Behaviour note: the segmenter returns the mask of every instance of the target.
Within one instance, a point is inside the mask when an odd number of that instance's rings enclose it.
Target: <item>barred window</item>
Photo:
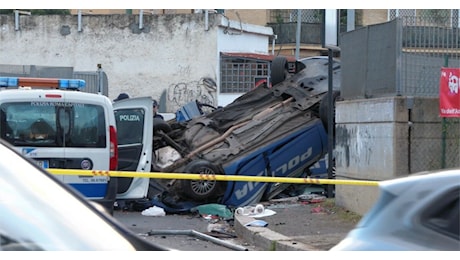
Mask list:
[[[269,82],[269,73],[270,61],[263,61],[231,57],[222,57],[221,62],[221,80],[220,93],[244,93],[249,91],[260,84],[262,81]]]

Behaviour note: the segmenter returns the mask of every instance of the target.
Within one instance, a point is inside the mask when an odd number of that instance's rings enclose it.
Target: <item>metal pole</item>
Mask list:
[[[98,71],[97,69],[98,75],[98,94],[102,94],[103,92],[103,73],[102,66],[101,64],[97,64]]]
[[[205,31],[208,31],[209,29],[209,12],[207,8],[205,11]]]
[[[299,60],[300,54],[299,55],[300,50],[300,46],[301,24],[301,17],[302,11],[303,10],[299,9],[297,11],[297,22],[296,39],[296,47],[295,56],[296,60]]]
[[[78,19],[77,17],[78,21],[78,32],[81,32],[82,30],[82,24],[81,26],[82,22],[82,14],[81,10],[78,10]]]
[[[140,10],[139,13],[139,29],[142,30],[143,28],[143,10]]]
[[[444,117],[442,117],[442,146],[441,163],[441,167],[443,170],[446,166],[446,133],[447,129],[446,124],[446,118]],[[446,54],[445,58],[445,62],[444,63],[445,67],[448,67],[448,57]]]
[[[241,246],[230,243],[213,237],[197,231],[193,230],[151,230],[146,234],[150,236],[155,235],[184,235],[193,236],[206,240],[210,241],[218,245],[219,245],[232,249],[239,251],[248,251],[248,249]]]
[[[328,91],[327,96],[328,94],[328,128],[328,179],[333,179],[333,174],[332,170],[333,166],[333,153],[334,137],[333,124],[334,110],[333,89],[333,50],[330,48],[328,48]],[[333,185],[327,185],[327,197],[329,198],[333,197]]]
[[[19,11],[17,10],[14,11],[15,17],[15,30],[18,31],[19,29]]]

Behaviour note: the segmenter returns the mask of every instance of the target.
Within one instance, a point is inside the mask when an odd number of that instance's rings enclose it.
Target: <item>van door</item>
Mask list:
[[[141,97],[137,98],[131,98],[118,101],[113,104],[117,130],[118,146],[118,171],[145,172],[149,173],[151,169],[153,133],[153,116],[152,101],[151,97]],[[118,180],[118,186],[117,199],[141,199],[147,196],[149,185],[149,178],[135,177],[120,177]]]

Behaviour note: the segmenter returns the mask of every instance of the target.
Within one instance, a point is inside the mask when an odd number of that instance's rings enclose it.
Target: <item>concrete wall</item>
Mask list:
[[[409,97],[399,96],[397,97],[389,97],[343,101],[336,102],[336,145],[335,149],[336,163],[336,179],[382,181],[406,176],[420,171],[441,169],[442,145],[442,120],[439,116],[439,98]],[[378,197],[378,188],[370,186],[336,185],[336,204],[362,215],[368,211]],[[460,134],[458,120],[456,124],[449,126],[449,134],[445,140],[448,155],[445,167],[460,167]]]
[[[358,23],[363,26],[367,26],[369,25],[382,23],[388,21],[388,9],[363,9],[365,10],[360,10],[362,14],[360,17],[362,19]]]
[[[270,11],[266,9],[225,9],[225,15],[231,20],[240,21],[240,19],[243,23],[256,24],[254,25],[266,26],[270,19],[269,14],[270,16]]]
[[[221,105],[218,100],[219,66],[219,51],[238,51],[268,53],[268,40],[272,33],[272,28],[232,22],[218,14],[210,14],[207,19],[204,13],[180,14],[144,15],[141,29],[138,15],[121,14],[117,15],[83,15],[80,24],[82,31],[78,31],[79,25],[77,15],[20,16],[19,30],[15,30],[14,15],[0,15],[0,59],[2,64],[74,67],[74,71],[97,71],[97,64],[101,64],[108,77],[109,85],[109,98],[113,99],[121,92],[128,92],[132,97],[149,96],[160,100],[160,112],[175,112],[180,105],[195,99],[214,105]]]

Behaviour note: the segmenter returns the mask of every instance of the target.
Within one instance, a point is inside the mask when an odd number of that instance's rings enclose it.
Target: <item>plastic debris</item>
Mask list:
[[[264,207],[262,204],[258,204],[255,206],[250,206],[240,207],[235,210],[235,214],[240,215],[246,215],[244,216],[260,214],[264,212]]]
[[[157,207],[158,206],[153,206],[149,208],[142,211],[141,214],[145,216],[165,216],[166,214],[163,208]]]
[[[231,219],[233,218],[233,214],[229,208],[225,205],[219,204],[210,203],[212,204],[206,204],[195,207],[191,209],[191,212],[196,212],[197,210],[199,214],[204,215],[211,215],[218,216],[224,219]]]
[[[255,220],[245,224],[245,226],[261,227],[265,227],[268,226],[268,223],[262,220]]]
[[[257,218],[269,216],[276,214],[276,212],[272,210],[264,208],[265,207],[261,204],[257,204],[256,206],[250,206],[240,207],[235,210],[235,215],[244,216],[249,216],[255,218]]]
[[[265,209],[262,213],[258,214],[252,215],[249,217],[258,218],[265,217],[275,215],[276,213],[276,212],[270,209]]]

